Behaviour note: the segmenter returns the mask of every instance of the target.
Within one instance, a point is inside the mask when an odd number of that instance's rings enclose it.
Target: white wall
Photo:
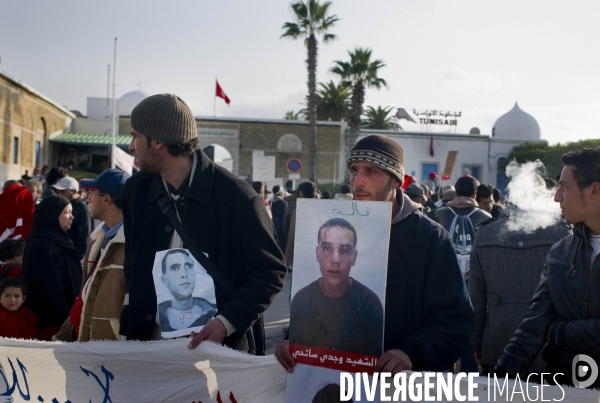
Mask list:
[[[75,133],[100,134],[112,134],[112,120],[105,120],[85,118],[77,118],[74,119],[71,127],[71,131]]]
[[[87,117],[90,119],[100,119],[104,120],[112,118],[112,99],[107,99],[103,97],[87,97]]]
[[[20,165],[4,163],[0,163],[0,190],[4,183],[8,180],[20,180],[21,176],[24,172],[24,168]],[[29,171],[29,175],[32,175],[32,168],[27,168]]]
[[[421,181],[423,164],[434,163],[438,166],[438,173],[441,177],[444,170],[449,151],[458,151],[457,158],[452,171],[452,179],[444,184],[454,184],[459,177],[463,175],[463,166],[468,165],[477,165],[481,167],[480,182],[496,186],[497,164],[498,159],[507,156],[514,146],[525,142],[517,139],[512,140],[491,138],[486,135],[463,135],[432,133],[419,133],[364,130],[360,134],[359,139],[371,134],[378,133],[392,138],[400,143],[404,149],[405,165],[405,174],[414,175],[418,181]],[[433,136],[434,157],[430,156],[430,143]]]

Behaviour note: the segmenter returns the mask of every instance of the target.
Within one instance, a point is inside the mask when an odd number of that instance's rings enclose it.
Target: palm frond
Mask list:
[[[282,28],[286,31],[281,35],[281,38],[286,37],[298,38],[298,37],[302,35],[302,31],[298,25],[299,24],[289,22],[285,22]]]
[[[286,120],[308,120],[306,119],[307,111],[305,107],[297,112],[296,112],[292,110],[286,112],[284,118]]]
[[[299,20],[304,19],[308,17],[308,9],[304,1],[302,1],[295,3],[291,4],[291,7],[295,14],[297,19]]]
[[[324,19],[321,24],[320,29],[321,31],[325,32],[338,21],[341,20],[336,16],[338,15],[334,15]]]
[[[379,105],[376,109],[368,105],[364,113],[365,117],[362,123],[362,127],[371,129],[388,130],[402,130],[401,126],[397,123],[397,119],[393,114],[393,107],[387,107],[383,108]]]
[[[325,34],[323,37],[323,42],[326,43],[327,43],[336,39],[337,39],[337,36],[333,34]]]
[[[387,88],[389,88],[387,83],[385,79],[379,78],[375,79],[366,80],[365,82],[367,87],[373,87],[371,88],[381,89],[382,87]]]
[[[320,4],[318,0],[304,0],[291,4],[296,22],[286,22],[283,26],[284,32],[281,37],[291,37],[296,38],[313,34],[323,35],[323,41],[328,42],[335,39],[335,35],[327,33],[328,31],[339,19],[336,15],[330,16],[326,15],[331,2],[327,2]]]
[[[335,61],[333,62],[337,65],[330,69],[330,72],[339,76],[344,80],[349,77],[351,73],[350,70],[350,63],[341,61]]]
[[[317,103],[317,120],[323,120],[340,121],[343,119],[347,119],[350,109],[350,98],[352,94],[352,87],[346,82],[341,82],[336,84],[332,81],[325,83],[319,83],[319,87],[316,93]]]

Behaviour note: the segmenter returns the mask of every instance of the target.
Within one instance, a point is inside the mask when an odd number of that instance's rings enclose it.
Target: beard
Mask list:
[[[161,167],[161,163],[160,159],[154,150],[149,146],[146,153],[141,159],[138,155],[139,168],[140,172],[149,173],[154,173],[159,171]]]
[[[383,188],[376,191],[368,192],[362,187],[353,187],[352,192],[353,194],[357,193],[369,195],[371,201],[391,201],[394,189],[393,184],[392,186],[393,179],[390,179],[386,185]]]

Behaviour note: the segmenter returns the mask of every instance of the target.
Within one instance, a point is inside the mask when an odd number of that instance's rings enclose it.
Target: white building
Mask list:
[[[529,142],[540,142],[540,128],[535,118],[522,110],[516,103],[512,110],[498,118],[490,134],[481,134],[476,127],[466,134],[377,130],[361,129],[359,139],[370,134],[377,133],[393,138],[403,146],[405,153],[405,172],[420,181],[426,179],[431,171],[440,175],[450,173],[451,179],[443,183],[454,184],[459,177],[468,172],[482,182],[504,190],[506,183],[504,169],[506,158],[514,146]],[[222,164],[243,178],[251,173],[251,153],[257,150],[277,157],[277,182],[285,183],[289,176],[284,164],[291,158],[303,159],[302,181],[308,177],[308,122],[286,120],[197,117],[198,133],[203,148],[213,145],[224,147],[230,154]],[[70,132],[52,140],[74,152],[69,154],[65,148],[62,153],[72,159],[75,154],[88,155],[82,161],[90,170],[99,170],[109,163],[112,103],[105,98],[88,98],[87,117],[74,119]],[[340,183],[345,176],[346,164],[345,148],[346,122],[319,122],[318,136],[319,152],[318,183]],[[140,91],[134,91],[125,94],[117,100],[117,114],[120,118],[120,133],[116,143],[125,150],[129,142],[129,117],[133,108],[149,95]],[[288,137],[294,139],[294,150],[280,147]],[[233,136],[215,135],[232,132]],[[450,171],[446,170],[447,163]]]
[[[73,122],[72,131],[76,133],[112,134],[112,99],[101,97],[87,97],[87,117],[77,119]],[[122,116],[130,116],[132,110],[144,99],[150,95],[142,91],[133,91],[125,94],[116,100],[116,112],[117,117]]]
[[[481,183],[490,184],[502,190],[506,187],[506,177],[503,169],[508,155],[513,147],[528,142],[536,142],[541,140],[540,128],[534,117],[522,110],[516,103],[512,110],[498,118],[493,127],[491,135],[480,134],[479,129],[473,128],[469,134],[436,133],[422,132],[388,131],[361,129],[359,139],[370,134],[377,133],[385,135],[396,140],[403,146],[405,155],[405,173],[413,176],[420,182],[427,178],[430,172],[436,172],[440,177],[444,173],[447,161],[452,151],[456,151],[456,159],[451,171],[451,179],[443,183],[454,184],[459,177],[468,173],[477,178]]]

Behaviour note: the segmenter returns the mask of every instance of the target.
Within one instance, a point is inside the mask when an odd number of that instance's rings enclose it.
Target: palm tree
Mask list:
[[[349,117],[349,127],[346,145],[346,155],[348,156],[351,149],[356,142],[361,125],[361,116],[363,112],[362,106],[364,102],[365,88],[370,87],[378,89],[382,87],[388,87],[387,82],[383,79],[378,77],[379,68],[386,67],[382,60],[375,60],[371,61],[371,55],[372,51],[370,49],[356,48],[353,52],[349,50],[350,62],[335,61],[336,66],[331,69],[331,72],[340,76],[342,80],[350,83],[353,87],[353,91],[351,103],[351,109]],[[349,172],[346,170],[346,180],[349,180]]]
[[[328,31],[338,19],[337,15],[327,16],[328,9],[331,3],[327,1],[321,4],[318,0],[301,0],[291,5],[296,21],[294,22],[286,22],[283,26],[284,32],[281,37],[290,37],[296,39],[300,37],[304,37],[308,55],[307,59],[308,81],[308,97],[307,95],[310,139],[309,137],[310,169],[310,181],[316,181],[317,155],[316,122],[316,76],[317,54],[317,35],[322,35],[323,42],[326,43],[336,38],[334,34],[328,33]]]
[[[363,123],[362,127],[370,129],[395,130],[402,130],[401,126],[397,122],[397,120],[393,113],[390,117],[390,113],[395,109],[392,107],[387,107],[383,108],[379,105],[376,109],[370,106],[366,108],[365,114],[366,118]]]
[[[295,112],[292,110],[285,112],[284,120],[300,120],[302,116],[302,110]]]
[[[325,83],[319,83],[319,88],[317,91],[317,120],[324,120],[339,121],[347,119],[350,111],[350,97],[352,93],[352,88],[347,82],[343,82],[336,84],[332,81]]]

